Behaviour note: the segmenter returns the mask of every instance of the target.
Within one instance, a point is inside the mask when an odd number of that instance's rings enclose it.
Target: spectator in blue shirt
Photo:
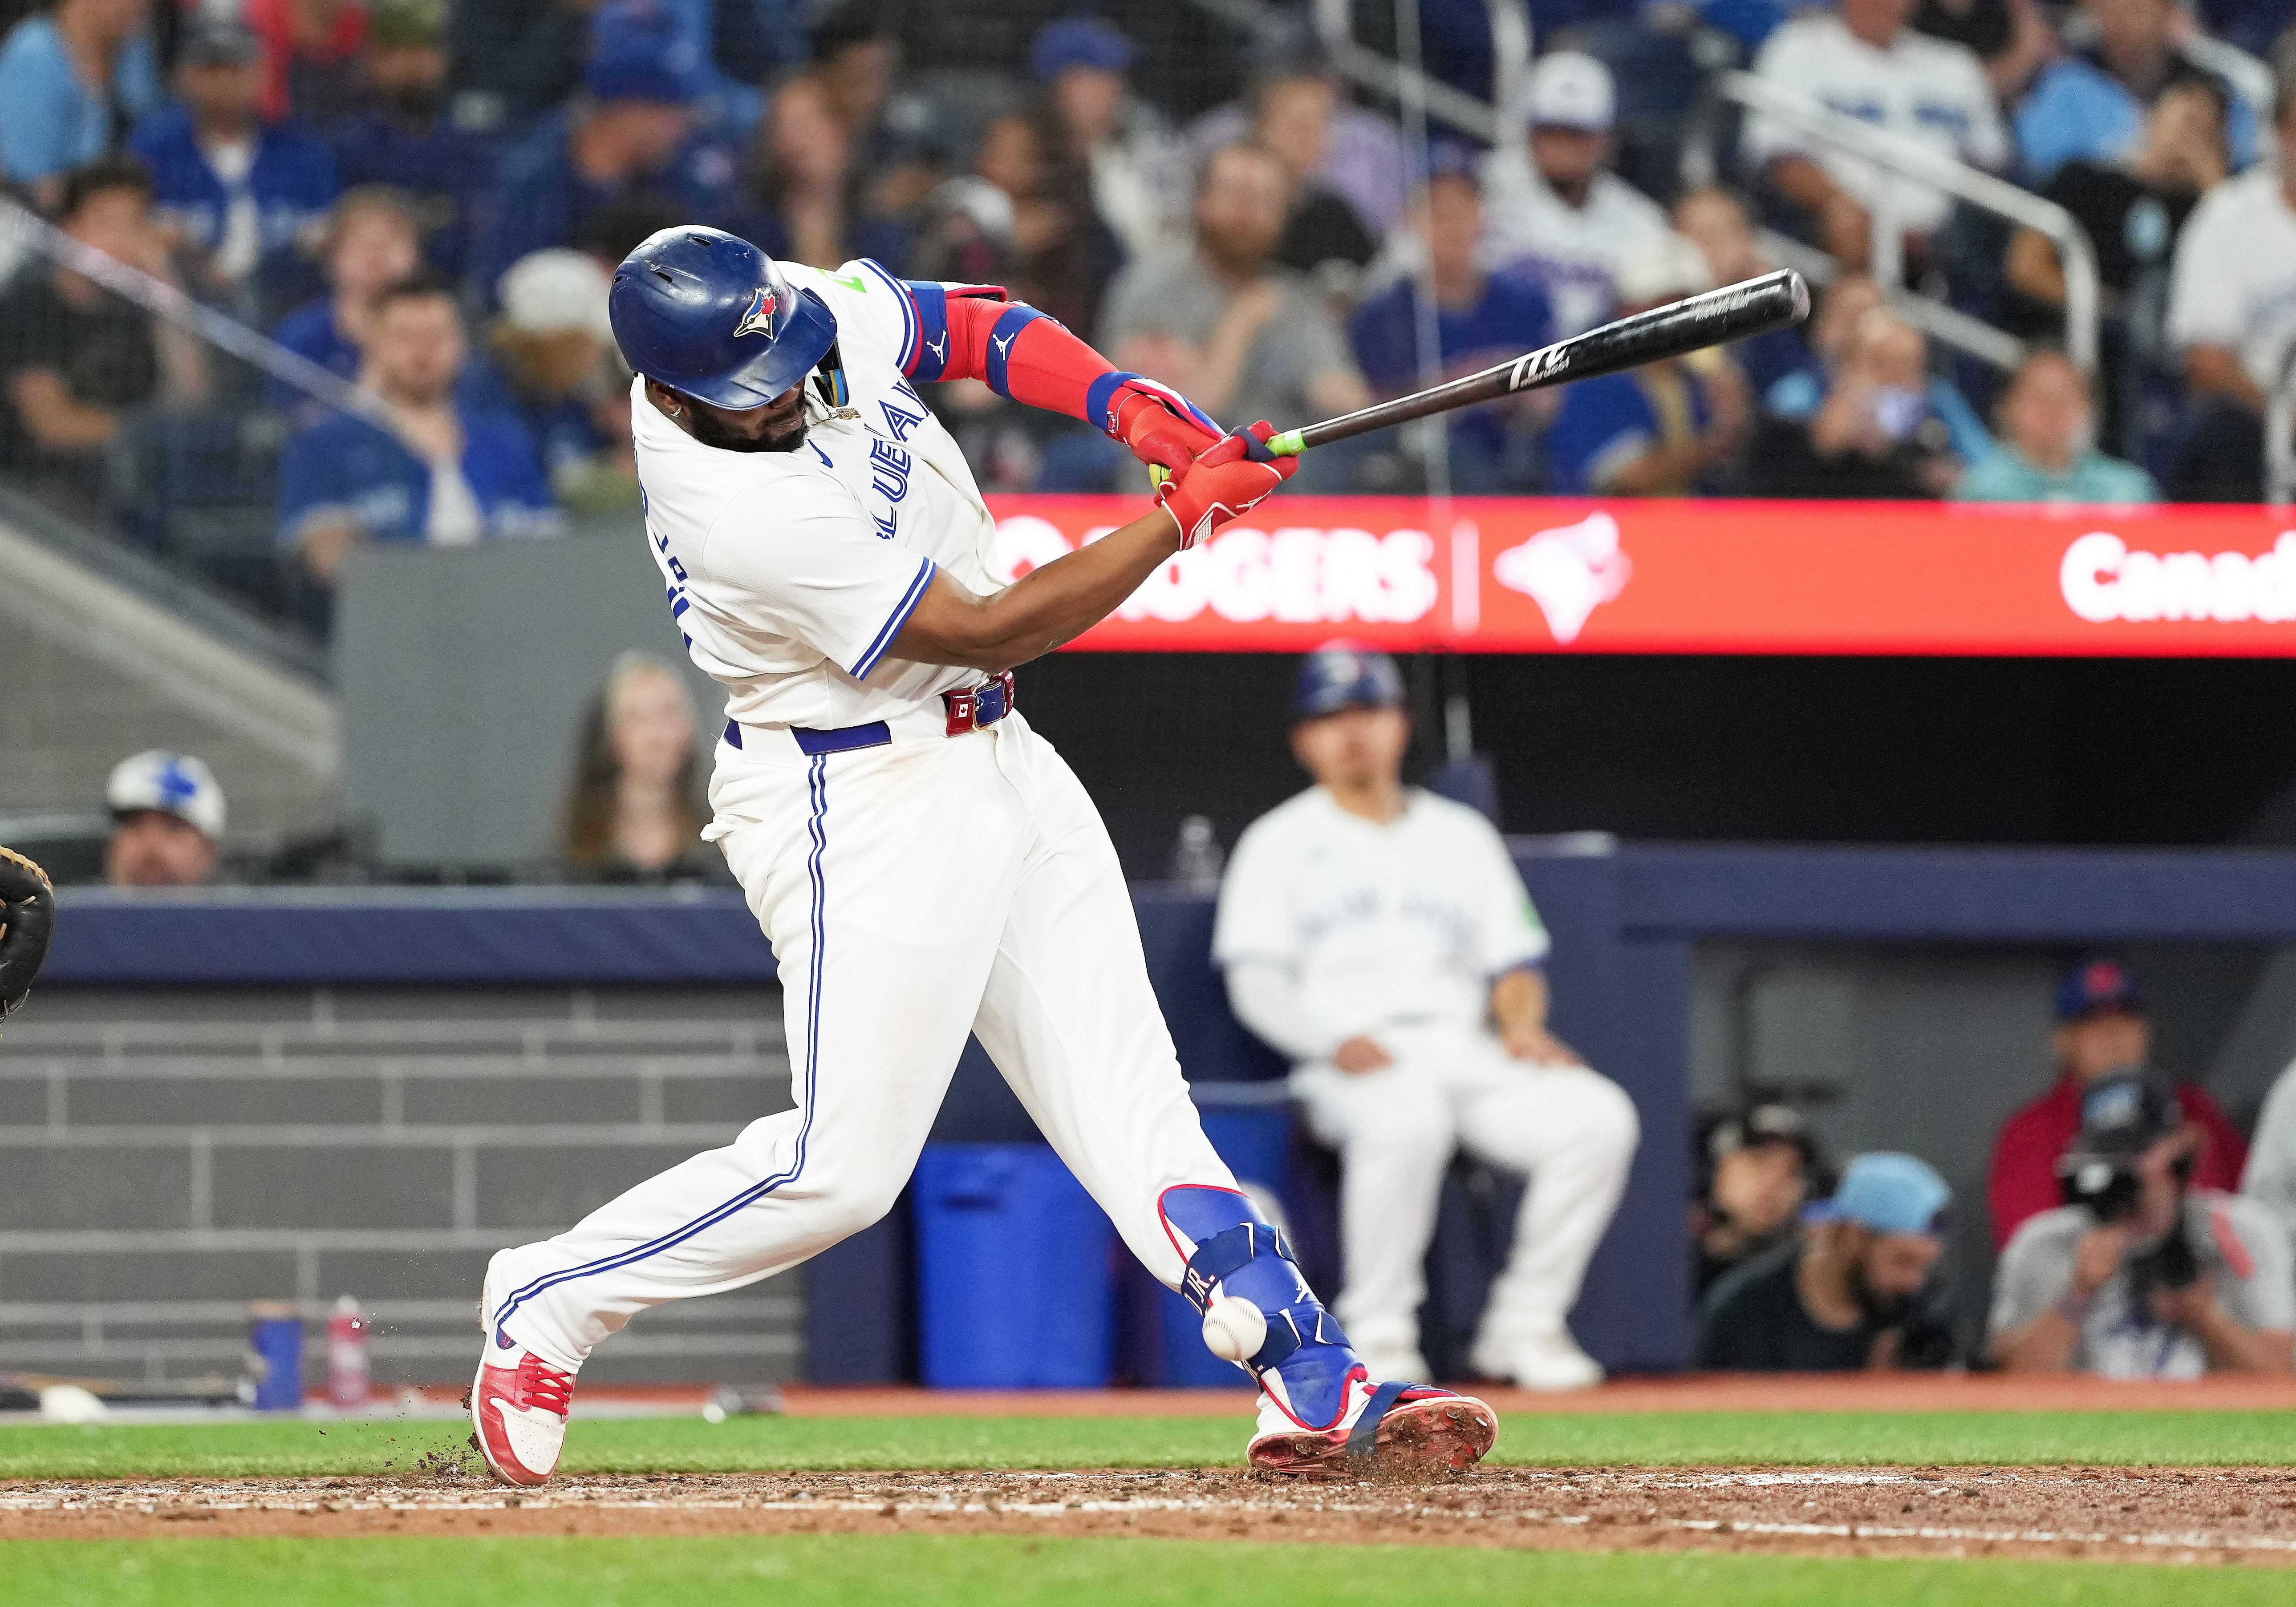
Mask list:
[[[444,115],[447,59],[442,42],[445,10],[439,0],[381,0],[371,12],[362,53],[362,69],[371,108],[346,123],[331,139],[345,189],[369,184],[390,186],[414,199],[422,218],[426,260],[449,279],[459,280],[464,272],[471,239],[484,215],[491,172],[489,155],[479,141]]]
[[[308,283],[308,259],[299,248],[315,236],[338,192],[333,158],[323,143],[291,124],[265,124],[258,114],[262,86],[258,43],[252,32],[233,20],[209,20],[195,23],[183,44],[176,78],[180,99],[147,119],[135,132],[129,146],[152,174],[160,215],[199,254],[210,289],[232,297],[251,290],[257,301],[278,305]]]
[[[160,103],[161,94],[148,24],[150,0],[59,0],[52,11],[19,20],[0,44],[0,170],[10,182],[29,187],[45,207],[56,203],[64,174],[115,149],[119,133]]]
[[[2014,130],[2020,152],[2036,184],[2045,184],[2066,162],[2079,160],[2107,166],[2125,164],[2144,143],[2147,111],[2165,89],[2183,79],[2210,75],[2184,56],[2178,34],[2185,16],[2176,0],[2085,0],[2083,9],[2094,29],[2094,39],[2044,70],[2015,114]],[[2256,111],[2235,94],[2229,94],[2226,128],[2234,169],[2245,169],[2259,152]]]
[[[1761,396],[1762,411],[1773,418],[1802,424],[1815,417],[1826,401],[1856,327],[1868,312],[1884,306],[1887,299],[1871,276],[1860,274],[1843,276],[1824,289],[1808,324],[1810,357],[1808,365],[1791,371],[1774,381]],[[1981,419],[1956,387],[1939,375],[1924,376],[1920,418],[1937,426],[1928,434],[1945,446],[1962,468],[1972,466],[1991,455],[1996,445]]]
[[[709,133],[698,130],[695,105],[706,85],[698,58],[650,9],[610,7],[597,17],[581,98],[546,118],[530,136],[505,157],[496,178],[490,219],[478,242],[472,265],[473,291],[490,305],[502,274],[532,250],[581,243],[598,214],[636,193],[656,193],[679,207],[690,222],[712,222],[726,210],[737,166],[734,152]]]
[[[1486,272],[1477,256],[1485,220],[1480,186],[1470,161],[1443,162],[1423,188],[1414,210],[1413,231],[1426,257],[1435,309],[1436,365],[1443,378],[1456,377],[1548,344],[1554,339],[1554,314],[1546,290],[1535,275],[1521,266]],[[1420,281],[1406,276],[1359,309],[1349,329],[1357,361],[1374,391],[1384,399],[1415,390],[1433,381],[1423,369],[1419,347],[1422,303]],[[1448,415],[1450,470],[1454,488],[1470,494],[1529,489],[1520,403],[1498,402]]]
[[[387,186],[374,185],[348,190],[333,208],[322,246],[321,261],[330,292],[288,315],[272,332],[273,340],[348,381],[357,380],[375,299],[382,291],[412,275],[420,264],[420,231],[415,214],[406,196]],[[265,395],[267,405],[297,413],[300,423],[313,422],[323,410],[318,403],[296,388],[275,380]]]
[[[363,378],[390,410],[390,429],[344,413],[332,414],[291,438],[281,463],[280,543],[319,586],[332,589],[349,557],[371,542],[406,542],[463,546],[485,539],[556,534],[560,522],[531,439],[517,418],[469,410],[455,396],[466,350],[461,317],[449,287],[434,275],[420,274],[386,290],[376,300]]]
[[[1651,364],[1629,372],[1582,381],[1569,387],[1548,437],[1548,489],[1555,495],[1685,496],[1714,488],[1711,481],[1745,439],[1751,412],[1743,380],[1723,353],[1711,352]],[[1713,287],[1710,274],[1695,242],[1671,232],[1638,249],[1620,266],[1619,283],[1622,315],[1643,311]]]

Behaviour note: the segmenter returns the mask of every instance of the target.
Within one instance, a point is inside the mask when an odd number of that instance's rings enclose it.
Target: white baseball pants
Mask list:
[[[1234,1178],[1204,1137],[1148,978],[1132,905],[1115,851],[1086,793],[1061,758],[1015,714],[972,734],[946,736],[939,709],[895,725],[891,744],[807,757],[784,733],[746,730],[742,751],[720,745],[712,786],[712,828],[778,958],[797,1108],[750,1123],[731,1145],[695,1156],[603,1205],[566,1233],[496,1256],[487,1291],[496,1323],[552,1365],[571,1369],[636,1314],[663,1301],[734,1290],[792,1267],[884,1216],[910,1177],[970,1031],[976,1033],[1038,1127],[1153,1275],[1177,1288],[1185,1264],[1158,1217],[1159,1194],[1179,1183],[1234,1187]]]
[[[1434,1229],[1441,1183],[1454,1152],[1461,1147],[1490,1165],[1529,1176],[1508,1264],[1494,1284],[1482,1320],[1483,1334],[1502,1340],[1559,1326],[1578,1297],[1585,1270],[1618,1204],[1640,1133],[1630,1098],[1612,1082],[1586,1067],[1532,1064],[1511,1058],[1489,1032],[1421,1027],[1374,1033],[1395,1063],[1377,1071],[1351,1075],[1326,1063],[1300,1068],[1292,1079],[1312,1129],[1342,1155],[1341,1215],[1344,1285],[1333,1312],[1357,1348],[1416,1348],[1419,1308],[1425,1297],[1423,1261]]]

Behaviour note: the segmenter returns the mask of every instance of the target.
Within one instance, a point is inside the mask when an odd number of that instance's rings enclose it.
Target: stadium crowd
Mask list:
[[[633,244],[674,220],[713,222],[816,266],[870,256],[902,275],[1001,283],[1227,421],[1306,422],[1769,266],[1777,231],[1829,252],[1837,269],[1808,329],[1453,417],[1443,475],[1457,491],[2131,501],[2259,497],[2265,414],[2296,330],[2296,72],[2285,0],[1928,0],[1554,2],[1531,7],[1541,52],[1489,146],[1439,124],[1422,160],[1387,107],[1350,90],[1295,5],[1243,46],[1208,20],[1147,94],[1141,45],[1108,14],[1051,12],[1003,73],[910,60],[894,0],[56,0],[14,20],[0,40],[0,168],[11,193],[78,240],[269,333],[281,348],[382,398],[376,417],[331,416],[328,395],[220,357],[40,250],[23,250],[0,295],[0,459],[6,479],[322,624],[332,577],[357,542],[529,537],[636,505],[623,372],[602,319],[605,276]],[[1680,179],[1708,70],[1728,63],[2062,204],[2091,238],[2103,284],[2103,362],[2085,374],[2061,350],[2068,281],[2055,245],[1756,114],[1743,118],[1717,183]],[[1136,471],[1115,444],[957,381],[935,394],[988,490],[1128,488]],[[1422,4],[1429,70],[1472,94],[1490,94],[1489,27],[1479,0]],[[1377,437],[1308,461],[1303,487],[1412,492],[1434,471],[1423,453]],[[2004,370],[1942,344],[1902,291],[2009,332],[2024,355]],[[261,501],[255,541],[206,538],[189,509],[244,507]]]

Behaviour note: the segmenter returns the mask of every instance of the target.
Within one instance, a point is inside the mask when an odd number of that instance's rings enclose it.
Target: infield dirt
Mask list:
[[[67,1480],[0,1483],[0,1539],[164,1536],[521,1535],[648,1536],[820,1533],[980,1533],[1439,1545],[1590,1550],[1686,1550],[1930,1557],[1989,1555],[2296,1566],[2296,1469],[1861,1468],[1489,1469],[1431,1485],[1267,1483],[1232,1471],[687,1474],[566,1477],[537,1492],[504,1489],[474,1471],[472,1457],[394,1479]]]

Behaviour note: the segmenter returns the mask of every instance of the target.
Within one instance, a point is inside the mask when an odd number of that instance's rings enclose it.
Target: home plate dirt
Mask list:
[[[2296,1566],[2296,1469],[1493,1469],[1433,1484],[1269,1483],[1231,1471],[965,1474],[896,1473],[572,1476],[536,1492],[506,1490],[452,1463],[401,1479],[0,1482],[0,1538],[147,1537],[155,1535],[546,1534],[1028,1533],[1617,1550],[1709,1549],[1834,1554],[1995,1555]]]

